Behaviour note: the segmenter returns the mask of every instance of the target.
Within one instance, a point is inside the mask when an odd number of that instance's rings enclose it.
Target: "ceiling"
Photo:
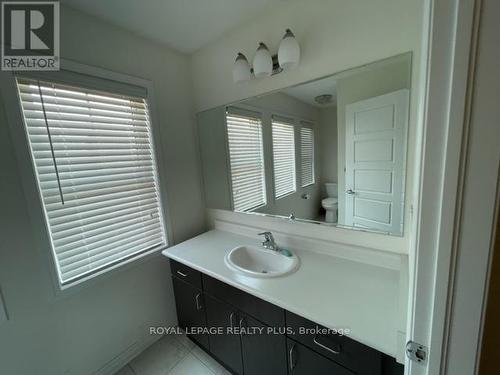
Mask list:
[[[100,18],[108,22],[126,29],[138,35],[164,44],[178,51],[185,53],[192,53],[205,45],[218,39],[231,30],[242,24],[249,22],[256,17],[272,4],[278,4],[286,0],[141,0],[61,0],[63,4],[83,12]]]
[[[336,83],[337,77],[335,76],[325,78],[321,79],[289,88],[283,90],[283,94],[284,93],[297,99],[308,104],[321,108],[333,106],[336,106]],[[332,99],[331,103],[327,104],[319,104],[313,99],[317,96],[327,94],[332,95]]]

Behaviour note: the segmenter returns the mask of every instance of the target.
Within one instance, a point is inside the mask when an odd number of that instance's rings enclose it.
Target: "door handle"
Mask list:
[[[346,193],[350,195],[354,195],[355,193],[356,192],[351,189],[347,189],[349,190],[346,190]]]
[[[195,296],[196,308],[199,311],[203,309],[203,306],[201,302],[200,301],[201,297],[201,293],[199,293]]]
[[[183,277],[187,277],[189,275],[187,274],[186,274],[178,270],[177,269],[176,273],[181,276]]]
[[[341,348],[339,344],[338,346],[338,350],[335,350],[319,342],[317,338],[317,335],[315,335],[313,339],[313,342],[320,347],[325,350],[326,350],[331,353],[336,355],[340,354]]]
[[[294,354],[296,344],[292,344],[289,351],[289,365],[290,371],[294,371],[292,370],[294,369],[296,364],[295,365]]]

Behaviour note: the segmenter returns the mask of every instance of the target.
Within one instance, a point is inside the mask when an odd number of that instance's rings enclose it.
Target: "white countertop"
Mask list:
[[[235,247],[241,245],[260,245],[256,239],[219,230],[213,230],[162,251],[164,255],[260,298],[329,328],[350,328],[350,338],[396,358],[399,284],[399,272],[310,251],[291,249],[300,259],[300,267],[295,273],[281,277],[264,279],[249,277],[228,268],[224,261],[225,254]]]

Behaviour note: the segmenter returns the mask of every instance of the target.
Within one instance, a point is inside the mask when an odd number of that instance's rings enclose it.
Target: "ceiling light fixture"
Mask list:
[[[251,80],[253,77],[260,78],[277,74],[285,70],[290,70],[297,66],[300,60],[300,47],[294,35],[290,29],[286,29],[285,35],[280,43],[278,54],[272,55],[265,43],[260,42],[253,60],[253,68],[251,68],[245,55],[240,52],[238,53],[233,66],[233,78],[234,82],[242,82]]]
[[[315,97],[314,99],[318,104],[323,105],[331,103],[332,101],[333,96],[330,94],[323,94]]]

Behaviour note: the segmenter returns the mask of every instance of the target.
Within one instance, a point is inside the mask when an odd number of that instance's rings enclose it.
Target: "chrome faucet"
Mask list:
[[[265,239],[262,243],[262,246],[267,249],[275,251],[277,251],[279,250],[277,245],[271,232],[268,231],[266,232],[259,233],[259,235],[263,235]]]

